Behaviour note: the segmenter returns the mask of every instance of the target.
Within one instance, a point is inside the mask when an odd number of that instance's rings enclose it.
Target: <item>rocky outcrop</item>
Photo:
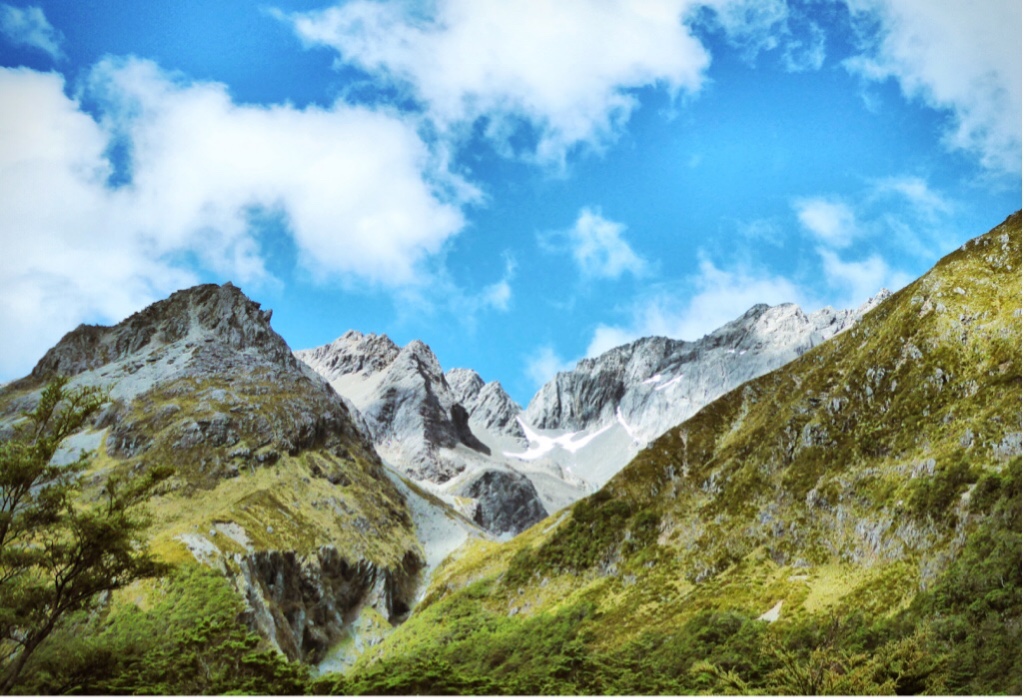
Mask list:
[[[234,560],[239,570],[234,582],[247,602],[249,622],[289,658],[312,664],[319,662],[329,648],[337,643],[360,614],[370,607],[395,626],[406,619],[413,605],[423,562],[410,553],[396,569],[383,569],[365,560],[350,562],[332,545],[327,545],[306,556],[274,550],[235,555]]]
[[[461,489],[461,493],[476,500],[472,519],[485,529],[499,535],[514,535],[520,533],[547,516],[534,485],[525,475],[509,470],[490,469],[483,471]]]
[[[419,341],[414,341],[402,349],[382,373],[376,392],[360,409],[376,443],[391,444],[399,455],[397,464],[406,467],[417,478],[443,483],[464,469],[463,463],[442,453],[440,449],[453,449],[460,443],[480,452],[486,449],[472,433],[468,424],[468,413],[456,400],[445,379],[438,360],[428,346]]]
[[[298,351],[295,355],[325,378],[331,380],[347,374],[358,374],[366,376],[381,372],[393,362],[400,352],[400,348],[386,335],[366,334],[351,330],[329,344],[312,349]]]
[[[505,391],[497,380],[486,384],[477,373],[469,369],[455,368],[445,373],[446,379],[457,399],[467,410],[472,421],[487,431],[509,437],[525,445],[526,437],[517,419],[522,409]]]
[[[444,373],[437,358],[427,345],[417,340],[399,349],[388,337],[349,331],[327,346],[296,352],[296,356],[326,379],[356,407],[380,455],[395,468],[423,484],[441,487],[440,493],[459,498],[477,498],[465,489],[464,482],[477,482],[477,470],[490,472],[495,454],[487,442],[495,439],[526,445],[525,437],[516,417],[521,409],[496,382],[487,384],[474,372],[460,368]],[[468,510],[489,531],[498,534],[521,530],[547,513],[537,492],[528,479],[501,469],[504,487],[479,490],[488,495],[472,503]],[[517,512],[524,518],[514,523],[509,518],[509,512]],[[498,490],[514,498],[512,502],[502,501]]]
[[[134,358],[146,361],[159,350],[192,338],[189,360],[201,363],[209,353],[241,352],[252,353],[270,363],[292,367],[296,366],[287,343],[270,328],[271,310],[260,310],[260,304],[251,301],[236,287],[229,282],[221,286],[206,284],[176,292],[165,300],[157,302],[112,327],[82,325],[70,332],[39,361],[31,373],[33,379],[44,380],[56,374],[72,376],[113,363]]]
[[[108,454],[120,459],[147,458],[169,464],[181,464],[191,485],[213,486],[218,478],[237,476],[241,466],[273,465],[280,457],[318,448],[376,461],[376,456],[349,409],[324,380],[298,362],[284,340],[270,326],[272,311],[264,310],[230,282],[223,285],[203,285],[179,291],[111,327],[82,326],[69,333],[41,359],[25,382],[38,383],[56,374],[74,376],[76,384],[108,387],[115,402],[100,416],[110,431],[106,443]]]

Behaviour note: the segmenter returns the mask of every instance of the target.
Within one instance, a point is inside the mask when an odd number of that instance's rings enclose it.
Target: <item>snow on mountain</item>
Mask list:
[[[400,349],[388,337],[350,331],[330,344],[314,349],[296,352],[296,356],[328,380],[338,393],[349,400],[364,422],[379,454],[386,462],[422,486],[462,510],[467,516],[497,535],[518,533],[550,513],[532,479],[500,458],[491,457],[496,449],[527,443],[516,418],[521,409],[497,383],[486,383],[473,371],[457,368],[445,374],[429,346],[417,340]],[[556,503],[561,505],[573,499],[562,496]]]
[[[700,410],[706,404],[747,381],[774,370],[856,323],[861,316],[890,294],[884,290],[854,311],[825,308],[807,315],[795,304],[756,305],[738,318],[694,342],[650,336],[610,350],[595,358],[581,360],[573,370],[562,372],[540,389],[526,409],[521,421],[532,446],[524,452],[505,454],[527,462],[546,457],[596,487],[603,484],[632,458],[647,443]]]

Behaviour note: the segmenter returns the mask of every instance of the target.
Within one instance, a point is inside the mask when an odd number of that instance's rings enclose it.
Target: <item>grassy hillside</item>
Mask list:
[[[852,329],[779,370],[726,395],[656,441],[598,493],[503,545],[478,543],[437,573],[428,596],[405,625],[362,659],[354,673],[324,682],[320,688],[351,692],[841,692],[1020,692],[1021,576],[1021,218],[1019,214],[943,259],[930,272],[887,300]]]

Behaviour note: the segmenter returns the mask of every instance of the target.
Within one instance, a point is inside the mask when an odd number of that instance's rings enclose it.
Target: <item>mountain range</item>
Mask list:
[[[956,639],[933,618],[917,608],[950,581],[978,531],[1002,530],[1015,476],[1018,526],[1021,437],[1020,212],[942,260],[932,271],[894,295],[885,290],[856,309],[805,312],[795,305],[759,306],[695,342],[649,336],[582,361],[545,384],[525,408],[469,368],[448,369],[420,340],[401,348],[386,336],[349,330],[328,345],[294,352],[270,326],[271,315],[230,283],[182,290],[111,327],[80,325],[46,353],[27,377],[0,388],[0,434],[4,439],[55,376],[108,391],[105,406],[54,458],[93,453],[83,479],[85,501],[97,501],[107,479],[171,465],[174,473],[149,500],[151,550],[174,568],[212,568],[238,601],[238,622],[287,659],[314,666],[328,691],[419,692],[448,687],[461,692],[641,692],[786,690],[787,651],[807,666],[816,656],[787,634],[772,651],[743,644],[757,667],[721,655],[742,632],[762,643],[775,622],[789,633],[825,633],[824,617],[847,618],[851,608],[891,623],[831,663],[834,687],[937,690],[1015,685],[956,683],[954,658],[915,683],[882,662],[885,656],[956,655]],[[107,600],[105,609],[153,605],[161,589],[140,587]],[[1020,564],[1015,577],[1017,619],[1004,617],[995,644],[1020,636]],[[708,646],[682,670],[667,648]],[[715,640],[699,633],[717,622],[733,629]],[[664,663],[644,669],[644,655]]]
[[[349,331],[330,344],[294,353],[355,407],[380,455],[389,463],[496,535],[516,534],[603,485],[646,444],[732,388],[784,364],[854,324],[889,293],[884,290],[854,311],[835,311],[829,307],[807,315],[797,305],[759,306],[694,343],[651,336],[579,362],[573,370],[562,372],[541,388],[524,410],[511,399],[498,382],[485,383],[472,369],[458,368],[445,372],[428,346],[418,340],[400,348],[385,336]]]

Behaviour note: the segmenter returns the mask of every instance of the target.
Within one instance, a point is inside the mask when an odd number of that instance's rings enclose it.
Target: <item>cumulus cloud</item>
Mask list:
[[[639,277],[648,271],[648,263],[635,252],[622,235],[626,230],[626,225],[604,218],[598,208],[584,207],[580,212],[572,228],[540,236],[541,246],[550,251],[564,251],[571,254],[582,275],[589,279],[616,279],[628,273]]]
[[[755,270],[743,268],[723,270],[706,258],[701,260],[698,274],[679,287],[665,288],[633,304],[630,322],[618,326],[602,324],[596,328],[586,352],[587,357],[596,356],[612,348],[646,336],[663,336],[678,339],[695,340],[739,316],[758,303],[776,304],[786,302],[797,302],[806,306],[806,297],[792,282],[780,276],[763,274]]]
[[[976,155],[983,166],[993,171],[1019,175],[1021,166],[1022,77],[1021,70],[1021,3],[1017,0],[995,0],[981,4],[956,0],[846,0],[865,37],[865,52],[845,62],[849,70],[870,80],[896,79],[907,98],[919,99],[930,107],[952,113],[952,126],[944,136],[949,147]]]
[[[323,10],[279,16],[288,21],[306,45],[327,46],[337,51],[340,62],[357,66],[409,91],[435,123],[449,131],[484,119],[491,140],[511,153],[511,137],[526,123],[536,138],[529,151],[515,154],[546,163],[563,163],[569,150],[581,144],[599,147],[615,135],[639,103],[630,91],[647,86],[663,87],[673,94],[698,92],[711,57],[682,19],[697,5],[690,0],[613,1],[597,3],[586,0],[541,0],[525,6],[504,0],[439,0],[425,8],[412,4],[356,0]]]
[[[22,371],[65,331],[84,319],[112,321],[196,278],[179,263],[186,257],[197,258],[205,268],[243,283],[269,279],[252,222],[254,212],[271,212],[282,220],[295,245],[301,264],[314,278],[395,288],[424,282],[422,265],[463,227],[462,205],[472,188],[451,174],[418,134],[415,122],[391,113],[337,102],[331,108],[236,105],[222,84],[190,83],[166,74],[150,61],[104,61],[93,70],[86,91],[104,114],[98,122],[65,94],[62,76],[23,69],[0,69],[0,94],[20,109],[0,111],[0,210],[4,211],[0,232],[7,246],[0,278],[0,330],[7,339],[1,371]],[[127,170],[113,187],[110,148],[116,142],[127,146]],[[492,289],[493,304],[509,302],[503,289]]]
[[[38,6],[16,7],[0,2],[0,31],[11,44],[35,48],[47,54],[56,61],[64,56],[60,47],[64,36],[48,22],[42,9]]]
[[[189,237],[200,236],[208,246],[211,232],[220,244],[232,245],[247,236],[246,213],[253,208],[281,211],[299,250],[302,263],[321,280],[340,274],[394,287],[416,281],[417,265],[464,225],[460,208],[442,198],[444,180],[454,178],[434,164],[429,148],[418,135],[415,122],[391,114],[339,102],[329,108],[235,105],[223,85],[207,83],[183,84],[168,79],[152,62],[134,60],[102,63],[93,73],[94,92],[107,99],[110,126],[131,143],[132,195],[136,200],[140,227],[173,246],[189,242]]]
[[[456,310],[459,315],[473,315],[482,310],[492,310],[500,312],[508,312],[512,306],[513,292],[511,283],[514,279],[516,274],[516,261],[510,253],[506,253],[504,273],[499,280],[483,287],[479,293],[466,297]]]
[[[849,245],[856,233],[857,227],[854,214],[850,207],[842,201],[820,197],[799,198],[793,202],[793,207],[802,226],[819,240],[833,247],[841,248]]]

